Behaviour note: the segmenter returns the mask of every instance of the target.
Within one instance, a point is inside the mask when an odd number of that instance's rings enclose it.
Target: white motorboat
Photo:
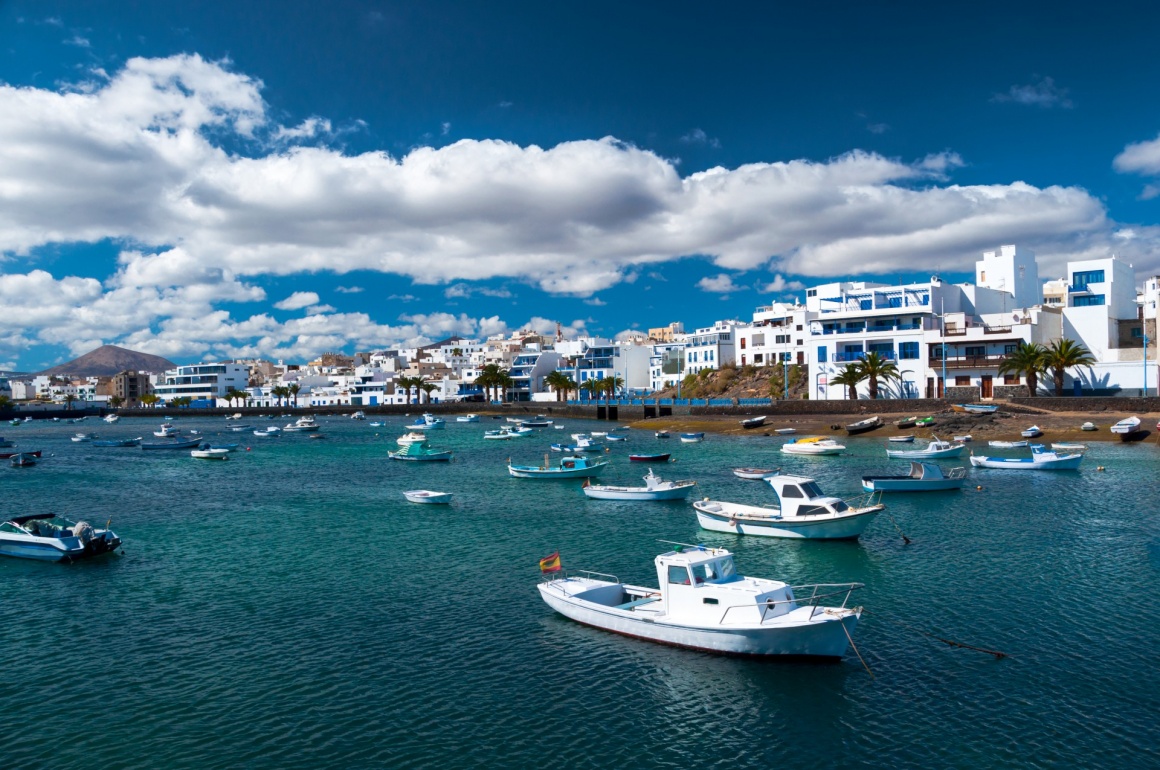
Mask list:
[[[787,538],[830,539],[851,539],[859,537],[876,515],[885,508],[873,493],[854,501],[852,505],[838,498],[825,495],[812,478],[790,475],[776,475],[766,479],[780,500],[780,507],[754,506],[706,499],[693,503],[701,528],[717,532]]]
[[[234,425],[228,426],[228,430],[232,432],[244,432],[248,430],[252,430],[252,426],[248,424],[238,424]],[[274,429],[280,431],[281,429],[276,428]],[[270,431],[270,428],[265,429]]]
[[[430,413],[424,413],[421,418],[411,425],[406,426],[408,430],[417,431],[440,430],[444,429],[446,424],[444,420]]]
[[[962,444],[953,444],[936,438],[929,442],[926,449],[904,450],[886,450],[887,456],[893,459],[930,459],[959,458],[966,447]]]
[[[543,464],[538,466],[528,465],[515,465],[508,461],[508,469],[511,476],[518,478],[558,479],[571,478],[586,478],[599,475],[609,463],[607,459],[598,457],[592,458],[581,456],[570,456],[562,457],[558,464],[554,466],[549,462],[549,456],[545,455]]]
[[[743,429],[755,429],[763,426],[767,417],[765,416],[759,416],[739,421]]]
[[[76,433],[71,438],[71,442],[80,443],[91,442],[99,437],[96,433],[88,432],[90,433]]]
[[[799,656],[840,658],[848,648],[862,608],[846,606],[850,595],[861,583],[791,586],[783,582],[737,575],[731,552],[724,549],[680,546],[655,558],[659,589],[623,584],[615,576],[585,571],[551,578],[537,586],[543,599],[553,609],[568,618],[590,626],[654,642],[712,652],[751,656]],[[840,606],[821,606],[821,600],[842,597]]]
[[[666,430],[661,430],[654,433],[655,438],[662,439],[667,439],[671,437],[670,432]]]
[[[267,438],[278,437],[281,433],[281,429],[272,426],[268,428],[253,430],[252,432],[254,436]]]
[[[428,438],[425,434],[418,432],[409,432],[396,439],[396,443],[401,446],[405,446],[413,444],[423,444],[427,442]]]
[[[120,416],[116,414],[109,414],[103,418],[106,423],[112,424],[118,422],[120,418]]]
[[[429,504],[449,504],[453,496],[453,493],[431,491],[429,490],[412,490],[403,492],[407,500],[414,503]]]
[[[1066,452],[1085,451],[1089,448],[1086,444],[1074,442],[1054,442],[1050,444],[1051,449],[1058,452],[1062,451]]]
[[[478,414],[468,414],[464,415],[457,416],[456,421],[460,423],[477,423],[481,420]]]
[[[1035,438],[1044,435],[1042,431],[1036,424],[1027,429],[1021,431],[1021,435],[1025,438]]]
[[[873,416],[846,426],[845,428],[849,436],[857,435],[875,430],[883,425],[882,420],[877,416]]]
[[[180,429],[176,428],[170,424],[166,423],[161,425],[159,429],[153,432],[154,437],[168,438],[177,437],[180,433]]]
[[[110,529],[97,529],[83,521],[74,522],[50,513],[17,516],[0,523],[0,555],[52,562],[69,561],[95,556],[113,551],[121,545],[121,539]]]
[[[988,446],[996,448],[1012,449],[1013,448],[1023,448],[1027,447],[1029,442],[1024,440],[1020,441],[990,440],[992,441],[988,441]]]
[[[524,419],[519,423],[521,427],[530,428],[543,428],[550,427],[554,421],[549,419],[544,415],[538,415],[533,419]]]
[[[845,451],[846,447],[829,438],[823,437],[813,437],[791,440],[782,446],[780,450],[784,454],[805,455],[837,455]]]
[[[349,416],[353,420],[367,420],[365,412],[361,410],[357,410]]]
[[[732,473],[739,478],[750,480],[763,480],[769,476],[777,474],[780,469],[744,468],[735,468]]]
[[[953,436],[953,440],[958,443],[967,443],[973,441],[973,438],[971,434],[965,434],[963,435],[957,435]]]
[[[295,423],[286,425],[283,429],[286,432],[316,432],[320,430],[320,426],[312,415],[306,415],[299,418]]]
[[[225,419],[228,421],[237,420],[241,420],[243,417],[241,413],[235,413],[231,415],[227,415]]]
[[[1128,434],[1138,429],[1141,423],[1140,417],[1133,416],[1120,421],[1111,426],[1110,431],[1115,434]]]
[[[1081,425],[1081,430],[1090,432],[1093,431],[1097,431],[1098,427],[1094,423],[1090,422],[1086,422]]]
[[[703,441],[705,436],[705,432],[688,432],[688,433],[679,433],[680,441],[684,443],[699,443]]]
[[[869,492],[882,491],[905,492],[945,491],[962,489],[967,471],[964,467],[953,468],[945,475],[938,465],[911,461],[910,474],[902,476],[863,476],[861,480],[863,489]]]
[[[913,443],[916,437],[912,434],[907,435],[894,436],[888,438],[888,442],[895,443]]]
[[[622,442],[628,440],[628,436],[618,434],[614,433],[608,433],[605,437],[607,441],[612,442]]]
[[[686,499],[697,482],[690,480],[666,481],[655,475],[650,467],[648,474],[643,477],[645,487],[629,487],[606,485],[593,485],[586,481],[583,487],[584,493],[588,498],[610,500],[649,501]]]
[[[971,455],[970,461],[973,466],[994,469],[1036,470],[1077,470],[1084,457],[1082,453],[1061,455],[1047,449],[1042,444],[1035,444],[1031,446],[1032,456],[1028,458],[1001,458]]]
[[[485,431],[483,438],[486,440],[509,440],[520,436],[505,427],[497,430]]]
[[[774,430],[775,433],[779,435],[792,435],[796,433],[796,428],[779,428]]]
[[[229,460],[230,449],[218,448],[218,449],[207,447],[191,450],[191,457],[198,459],[217,460]]]

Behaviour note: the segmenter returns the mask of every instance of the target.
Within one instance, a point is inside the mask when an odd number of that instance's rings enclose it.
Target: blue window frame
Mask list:
[[[1105,272],[1102,270],[1093,270],[1091,271],[1082,271],[1073,273],[1072,286],[1077,289],[1085,288],[1089,283],[1103,283],[1105,279]]]
[[[817,360],[820,362],[827,362],[827,346],[818,346],[817,351]]]
[[[1096,295],[1080,296],[1075,297],[1073,301],[1073,306],[1079,307],[1090,306],[1101,306],[1105,305],[1105,296],[1101,294]],[[1093,271],[1096,272],[1103,272],[1101,271]]]
[[[860,309],[864,310],[868,310],[873,309],[873,299],[861,299],[859,305],[860,303]]]
[[[899,343],[899,359],[906,360],[919,359],[919,343],[916,341],[911,341],[909,342],[903,342]]]
[[[895,297],[893,296],[889,298],[888,303],[889,307],[893,308],[897,308],[902,307],[902,297],[900,296]]]

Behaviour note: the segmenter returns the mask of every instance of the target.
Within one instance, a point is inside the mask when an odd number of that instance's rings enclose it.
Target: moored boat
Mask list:
[[[1089,447],[1085,444],[1074,442],[1054,442],[1050,444],[1051,450],[1058,451],[1074,452],[1077,451],[1086,451]]]
[[[963,435],[957,435],[953,436],[953,440],[958,443],[967,443],[973,441],[973,438],[971,434],[965,434]]]
[[[816,455],[820,456],[841,454],[847,448],[829,437],[808,437],[810,438],[792,439],[780,448],[781,453],[799,455]]]
[[[952,410],[956,412],[976,414],[990,414],[994,413],[999,409],[998,405],[988,404],[970,403],[972,404],[956,404],[952,405]]]
[[[1091,431],[1097,431],[1098,427],[1094,423],[1090,422],[1086,422],[1081,425],[1081,430],[1090,432]]]
[[[320,430],[320,426],[312,415],[304,415],[291,424],[287,424],[282,430],[285,432],[316,432]]]
[[[887,457],[895,459],[928,459],[955,458],[960,457],[966,446],[960,444],[953,444],[936,438],[929,442],[926,449],[904,450],[886,450]]]
[[[770,476],[778,473],[780,469],[746,468],[735,468],[732,473],[739,478],[750,480],[762,480]]]
[[[901,418],[894,423],[897,428],[904,429],[914,427],[918,417],[908,417],[906,418]]]
[[[916,418],[914,424],[915,427],[929,427],[935,424],[935,419],[931,416],[926,416],[928,417]]]
[[[453,496],[453,493],[441,492],[426,490],[411,490],[402,492],[407,500],[414,503],[427,504],[449,504]]]
[[[0,452],[0,459],[10,459],[18,455],[26,455],[38,458],[42,456],[42,450],[29,451],[21,452]]]
[[[1002,448],[1006,449],[1017,448],[1023,448],[1028,446],[1028,442],[1024,440],[1018,441],[996,440],[988,441],[988,445],[995,448]]]
[[[122,545],[120,538],[110,529],[97,529],[83,521],[75,522],[50,513],[26,515],[11,518],[0,524],[0,555],[52,562],[71,561],[111,552]]]
[[[460,423],[478,423],[480,419],[479,415],[472,413],[473,414],[461,415],[457,416],[456,421]]]
[[[778,428],[773,431],[779,435],[792,435],[796,433],[796,428]]]
[[[423,444],[427,442],[428,438],[425,434],[418,432],[409,432],[396,439],[396,443],[401,446],[404,446],[414,444]]]
[[[570,456],[562,457],[556,465],[552,465],[547,454],[545,455],[543,464],[538,466],[532,465],[515,465],[508,461],[508,469],[511,476],[518,478],[558,479],[571,478],[583,478],[592,477],[600,474],[609,463],[607,459],[599,457],[591,458],[584,456]]]
[[[1060,455],[1053,451],[1049,450],[1040,444],[1035,444],[1031,446],[1032,456],[1028,458],[1001,458],[972,455],[970,459],[972,466],[994,469],[1037,470],[1073,470],[1078,469],[1084,457],[1082,453]]]
[[[630,462],[649,462],[656,463],[669,462],[672,453],[658,453],[656,454],[629,454],[628,458]]]
[[[861,480],[863,489],[869,492],[881,491],[904,492],[916,492],[958,490],[962,488],[965,480],[966,469],[962,467],[954,468],[945,475],[938,465],[911,461],[910,474],[901,476],[863,476]]]
[[[519,423],[521,427],[530,428],[542,428],[549,427],[553,424],[552,420],[548,419],[543,415],[538,415],[533,419],[527,419],[523,420]]]
[[[1021,431],[1021,436],[1025,438],[1036,438],[1043,435],[1042,431],[1036,424],[1026,429]]]
[[[671,437],[670,432],[666,430],[662,430],[654,432],[654,436],[659,439],[667,439]]]
[[[698,443],[703,441],[705,436],[705,432],[689,432],[687,433],[680,433],[679,436],[682,443]]]
[[[635,487],[604,485],[593,485],[586,481],[583,488],[584,493],[587,497],[595,499],[635,501],[652,501],[686,499],[697,482],[690,480],[665,481],[654,474],[651,468],[643,478],[645,487]]]
[[[485,431],[483,438],[487,440],[508,440],[519,437],[518,434],[512,432],[507,428],[505,427],[497,430]]]
[[[1149,435],[1149,431],[1145,429],[1140,428],[1141,421],[1139,417],[1133,416],[1120,421],[1111,426],[1110,431],[1120,436],[1121,441],[1126,442],[1132,442],[1139,441],[1145,438]]]
[[[97,447],[113,448],[134,447],[138,446],[142,440],[141,436],[136,438],[127,439],[95,440],[91,442],[92,446]]]
[[[760,416],[741,420],[740,423],[743,429],[755,429],[763,426],[767,416]]]
[[[201,442],[198,438],[186,440],[177,440],[165,442],[142,442],[139,445],[142,450],[161,450],[184,449],[191,449],[198,446]]]
[[[791,586],[783,582],[737,575],[730,551],[678,545],[675,550],[655,557],[659,589],[623,584],[614,576],[584,571],[575,576],[566,574],[546,580],[537,587],[549,607],[575,621],[598,628],[659,643],[719,653],[753,656],[798,656],[840,658],[847,649],[862,608],[846,608],[850,593],[862,584]],[[843,596],[840,607],[819,606],[820,599]]]
[[[191,457],[196,459],[219,460],[229,460],[230,449],[216,449],[206,446],[191,451]]]
[[[389,459],[395,460],[421,462],[441,461],[446,462],[452,459],[452,450],[434,450],[425,444],[417,443],[412,443],[401,447],[398,451],[388,451]]]
[[[77,433],[71,437],[71,441],[77,443],[85,443],[90,442],[98,438],[97,433]]]
[[[882,426],[882,422],[879,416],[873,416],[846,426],[845,429],[850,436],[857,435],[875,430]]]
[[[913,443],[916,437],[912,434],[907,435],[895,436],[888,438],[888,442],[895,443]]]
[[[424,413],[416,422],[410,425],[406,426],[408,430],[416,431],[441,430],[445,428],[445,421],[430,413]]]
[[[39,454],[27,453],[15,453],[10,458],[10,464],[14,467],[30,467],[36,465],[39,458]]]
[[[700,527],[717,532],[787,538],[824,539],[853,539],[859,537],[877,514],[885,508],[874,495],[864,496],[850,503],[823,493],[813,478],[794,475],[774,475],[766,479],[779,498],[779,507],[754,506],[706,499],[694,503]]]
[[[105,422],[111,424],[116,423],[120,419],[119,415],[115,414],[109,414],[103,418]]]

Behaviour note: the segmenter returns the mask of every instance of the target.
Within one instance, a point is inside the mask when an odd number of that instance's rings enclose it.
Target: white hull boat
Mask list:
[[[698,443],[703,441],[705,436],[704,432],[698,432],[694,433],[680,433],[680,441],[684,443]]]
[[[682,500],[687,498],[696,482],[691,480],[665,481],[655,475],[650,467],[648,474],[643,477],[646,487],[623,487],[607,485],[592,485],[586,482],[583,488],[584,493],[588,498],[610,500],[643,501]]]
[[[993,440],[988,442],[989,447],[1010,449],[1015,448],[1023,448],[1027,447],[1029,442],[1025,441],[1013,441]]]
[[[767,417],[765,416],[759,416],[739,421],[743,429],[755,429],[763,426]]]
[[[782,446],[780,450],[784,454],[803,455],[815,455],[820,456],[841,454],[847,447],[827,438],[807,438],[805,439],[792,440]]]
[[[427,504],[449,504],[453,496],[453,493],[440,492],[425,490],[412,490],[403,492],[407,500],[414,503]]]
[[[94,528],[86,522],[73,522],[50,513],[42,515],[29,515],[14,517],[0,524],[0,555],[49,562],[73,561],[113,551],[121,545],[121,539],[111,530]]]
[[[775,433],[779,435],[792,435],[796,433],[796,428],[779,428],[774,430]]]
[[[1110,430],[1112,433],[1121,435],[1125,434],[1129,434],[1139,429],[1141,423],[1140,418],[1134,416],[1120,421],[1111,426]]]
[[[936,439],[928,443],[928,448],[919,450],[886,450],[887,456],[892,459],[932,459],[959,458],[966,447],[961,444],[954,444]]]
[[[1021,436],[1029,439],[1038,437],[1044,434],[1038,426],[1033,426],[1025,430],[1021,431]]]
[[[281,429],[275,428],[271,429],[261,429],[252,431],[253,435],[259,437],[276,437],[280,435]]]
[[[1073,452],[1080,451],[1085,451],[1089,448],[1086,444],[1071,442],[1053,442],[1050,446],[1053,451]]]
[[[111,424],[116,423],[120,419],[119,415],[113,414],[109,414],[104,417],[104,422]]]
[[[1081,425],[1081,430],[1090,432],[1093,431],[1097,431],[1098,427],[1093,423],[1089,422],[1086,422]]]
[[[776,475],[766,479],[779,498],[781,508],[746,505],[705,499],[693,503],[702,529],[726,533],[788,538],[821,539],[853,539],[859,537],[877,514],[885,508],[872,494],[850,504],[838,498],[824,495],[814,480],[807,477],[788,475]]]
[[[964,435],[957,435],[953,437],[953,440],[958,443],[967,443],[973,441],[973,437],[969,433]]]
[[[563,457],[557,465],[552,466],[546,454],[543,465],[538,466],[512,465],[509,459],[508,469],[511,476],[518,478],[556,479],[577,478],[589,478],[600,474],[608,464],[609,460],[602,458],[590,458],[582,456]]]
[[[422,418],[411,425],[407,426],[407,430],[416,431],[441,430],[445,428],[445,421],[429,413],[425,413]]]
[[[207,448],[205,449],[196,449],[191,451],[191,457],[198,459],[215,460],[229,460],[230,449],[221,449]]]
[[[252,430],[252,426],[248,425],[234,425],[227,428],[233,432],[243,432],[248,430]],[[154,435],[160,435],[159,433]]]
[[[912,461],[910,474],[903,476],[863,476],[861,480],[863,489],[869,492],[883,491],[900,492],[920,492],[957,490],[962,489],[965,481],[966,469],[962,467],[954,468],[948,473],[944,475],[940,466]]]
[[[888,442],[895,443],[913,443],[915,439],[915,435],[904,435],[900,436],[888,437]]]
[[[518,435],[505,428],[503,429],[490,431],[486,431],[483,437],[486,440],[508,440],[519,437]]]
[[[428,439],[426,435],[422,433],[411,432],[399,437],[396,441],[397,444],[401,446],[405,446],[413,444],[422,444],[426,443]]]
[[[973,466],[994,469],[1033,470],[1077,470],[1084,457],[1082,453],[1060,455],[1053,451],[1049,451],[1041,445],[1037,444],[1032,446],[1032,458],[998,458],[972,455],[970,461]]]
[[[460,423],[478,423],[480,419],[479,415],[475,414],[469,414],[467,415],[461,415],[456,418],[456,421]]]
[[[538,586],[542,599],[555,611],[582,624],[649,641],[717,653],[750,656],[796,656],[839,658],[847,651],[862,608],[846,606],[850,593],[862,584],[791,586],[783,582],[737,575],[731,555],[726,549],[680,548],[656,557],[659,589],[622,584],[614,576],[588,572],[546,580]],[[819,604],[823,598],[843,596],[840,606],[826,607]]]
[[[780,471],[777,469],[746,468],[735,468],[732,473],[738,478],[750,480],[763,480],[770,476],[775,475]]]
[[[452,450],[432,450],[424,444],[414,443],[402,447],[397,451],[388,453],[389,459],[396,460],[418,462],[446,462],[452,459]]]

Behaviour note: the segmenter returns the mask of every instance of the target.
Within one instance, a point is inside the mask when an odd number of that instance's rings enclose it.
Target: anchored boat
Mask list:
[[[453,493],[431,491],[429,490],[412,490],[403,492],[404,495],[408,501],[423,504],[449,504],[453,496]]]
[[[792,440],[782,446],[780,451],[785,454],[808,455],[837,455],[845,451],[846,447],[827,437],[812,437]]]
[[[396,460],[417,462],[448,461],[452,460],[452,450],[432,450],[426,444],[412,443],[402,447],[397,451],[388,451],[389,459]]]
[[[825,495],[812,478],[789,475],[775,475],[766,479],[780,500],[780,508],[746,505],[705,499],[694,503],[700,527],[718,532],[788,538],[827,539],[853,539],[859,537],[876,515],[885,508],[873,493],[853,501],[853,505],[838,498]]]
[[[641,501],[671,500],[686,499],[697,482],[690,480],[666,481],[655,475],[650,467],[648,474],[643,477],[646,485],[642,487],[627,487],[607,485],[592,485],[586,481],[583,490],[587,497],[595,499]]]
[[[874,416],[846,426],[847,433],[852,436],[875,430],[884,425],[878,416]]]
[[[953,444],[936,438],[929,442],[926,449],[904,450],[898,450],[886,449],[887,457],[894,459],[931,459],[956,458],[960,456],[965,448],[963,444]]]
[[[0,555],[44,561],[70,561],[95,556],[112,551],[121,546],[121,539],[110,529],[96,529],[84,521],[74,522],[50,513],[14,517],[0,524]]]
[[[623,584],[617,577],[589,571],[547,579],[538,586],[543,600],[555,611],[582,624],[649,641],[718,653],[753,656],[799,656],[839,658],[846,652],[862,608],[846,606],[851,592],[863,586],[857,583],[791,586],[780,581],[738,575],[730,552],[723,549],[676,545],[676,549],[655,557],[659,589]],[[839,606],[822,606],[822,599],[843,597]]]
[[[743,429],[754,429],[763,426],[767,416],[759,416],[739,421]]]
[[[966,471],[964,467],[953,468],[945,475],[938,465],[916,462],[911,462],[911,472],[906,476],[862,476],[862,488],[868,492],[883,491],[906,492],[942,491],[962,489],[965,479]]]
[[[971,455],[970,459],[972,466],[996,469],[1037,470],[1073,470],[1078,469],[1084,457],[1083,453],[1061,455],[1049,450],[1040,444],[1031,445],[1032,456],[1028,458],[1002,458]]]
[[[598,457],[572,456],[562,457],[557,465],[553,466],[549,460],[549,456],[545,455],[543,464],[539,466],[523,465],[513,465],[509,459],[508,465],[509,475],[518,478],[532,478],[549,479],[572,478],[586,478],[599,475],[610,462],[606,459]]]

